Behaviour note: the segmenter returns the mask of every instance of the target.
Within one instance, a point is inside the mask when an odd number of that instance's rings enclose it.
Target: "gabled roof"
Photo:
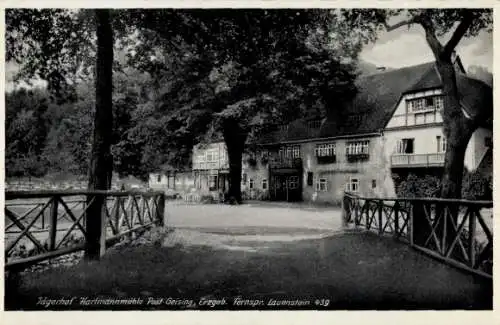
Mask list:
[[[331,113],[323,122],[319,129],[311,129],[307,127],[307,122],[304,118],[291,123],[287,129],[272,132],[261,139],[260,143],[270,143],[289,142],[317,138],[330,138],[350,135],[367,134],[378,132],[384,128],[394,113],[398,103],[404,94],[414,92],[431,89],[440,88],[442,83],[434,61],[422,64],[360,77],[356,82],[358,93],[350,104],[343,108],[331,107]],[[474,115],[486,107],[492,111],[493,104],[492,97],[492,88],[481,81],[467,77],[464,73],[457,71],[457,85],[463,105],[469,115]]]

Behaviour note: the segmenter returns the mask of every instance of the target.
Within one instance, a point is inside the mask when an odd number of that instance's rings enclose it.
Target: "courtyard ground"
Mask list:
[[[163,229],[156,229],[139,240],[140,244],[124,245],[110,249],[100,263],[82,263],[66,268],[56,268],[40,273],[25,274],[16,288],[7,288],[7,309],[45,309],[37,303],[38,297],[141,297],[146,301],[153,298],[164,298],[163,303],[158,305],[126,306],[122,309],[161,309],[212,308],[261,309],[274,308],[272,301],[301,299],[311,304],[301,308],[326,309],[492,309],[492,284],[449,267],[414,251],[406,245],[387,238],[365,233],[342,233],[340,210],[336,208],[298,206],[249,204],[240,206],[212,205],[187,205],[170,202],[167,206],[167,226]],[[225,299],[226,305],[211,307],[199,305],[208,299]],[[255,306],[235,305],[238,298],[255,300]],[[77,305],[71,308],[107,309],[104,305],[88,307]],[[175,306],[164,304],[177,297],[181,303]],[[48,309],[65,308],[60,306],[52,306]],[[301,309],[295,305],[286,309]],[[193,300],[188,304],[182,304],[188,300]]]

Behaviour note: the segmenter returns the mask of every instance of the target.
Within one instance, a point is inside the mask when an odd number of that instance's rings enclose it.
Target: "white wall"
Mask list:
[[[468,170],[471,171],[476,169],[480,163],[483,156],[487,150],[487,148],[485,145],[485,138],[489,137],[493,140],[493,135],[492,131],[484,128],[478,128],[473,134],[467,148],[466,154],[465,165]]]
[[[217,169],[222,169],[229,168],[228,161],[228,157],[227,150],[226,146],[224,142],[216,142],[218,143],[213,143],[201,145],[194,146],[192,159],[194,160],[192,165],[194,170]],[[214,162],[207,163],[206,161],[200,161],[198,158],[199,153],[203,155],[210,150],[216,151],[218,154],[218,161]]]
[[[387,130],[384,132],[385,142],[385,156],[389,158],[392,155],[396,153],[397,145],[398,141],[405,138],[414,138],[414,154],[424,154],[437,153],[437,142],[436,137],[439,136],[443,139],[443,130],[441,126],[430,126],[432,127],[427,127],[407,129]]]

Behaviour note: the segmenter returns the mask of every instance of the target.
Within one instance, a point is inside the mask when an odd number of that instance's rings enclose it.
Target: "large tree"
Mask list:
[[[476,36],[482,31],[492,32],[492,9],[422,9],[400,10],[343,10],[342,14],[348,23],[358,28],[363,27],[370,39],[375,40],[381,30],[389,31],[412,26],[420,26],[424,31],[427,44],[432,51],[443,86],[444,104],[443,116],[444,124],[444,132],[447,139],[447,146],[441,192],[441,198],[460,198],[464,166],[465,150],[474,131],[492,117],[492,107],[484,107],[481,111],[468,114],[463,109],[457,83],[457,73],[454,66],[453,55],[458,45],[463,38]]]
[[[168,123],[180,136],[177,140],[183,139],[182,144],[190,149],[195,142],[211,131],[221,134],[228,148],[230,171],[229,195],[237,201],[241,200],[240,180],[241,181],[242,156],[249,134],[270,121],[280,123],[300,116],[305,109],[320,102],[331,104],[336,93],[337,104],[353,93],[354,68],[352,64],[360,48],[360,41],[345,41],[352,32],[338,24],[328,10],[225,10],[162,10],[158,11],[142,10],[131,12],[132,19],[142,28],[138,38],[143,40],[133,58],[153,73],[164,71],[159,99],[165,104],[158,105]],[[162,57],[162,50],[166,68],[159,69],[158,58]],[[173,60],[170,53],[182,53],[181,57]],[[175,74],[167,70],[175,62]],[[337,26],[335,35],[327,31]],[[338,42],[346,46],[335,48]],[[189,137],[188,133],[200,136]]]
[[[7,36],[7,60],[15,60],[21,67],[21,75],[29,79],[38,78],[47,81],[49,90],[59,100],[74,99],[74,88],[70,85],[89,69],[87,52],[79,52],[85,44],[92,48],[92,41],[96,38],[95,84],[96,98],[94,125],[88,184],[89,190],[106,190],[110,188],[112,168],[112,160],[110,152],[111,141],[112,103],[113,35],[109,10],[95,10],[95,17],[89,16],[90,11],[77,12],[61,9],[38,10],[34,9],[25,10],[9,9],[6,16]],[[86,258],[93,259],[98,257],[103,248],[95,239],[100,237],[103,196],[89,197],[87,225],[87,237]],[[95,29],[89,28],[84,24],[94,24]],[[94,30],[96,37],[92,37]]]

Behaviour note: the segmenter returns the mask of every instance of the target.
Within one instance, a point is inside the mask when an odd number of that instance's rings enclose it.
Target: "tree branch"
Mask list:
[[[451,56],[451,55],[453,51],[467,31],[472,24],[473,22],[473,16],[469,10],[467,10],[462,20],[459,25],[454,32],[452,36],[445,46],[442,54],[446,57],[447,56]]]
[[[415,21],[420,24],[423,28],[425,32],[426,36],[426,40],[434,55],[436,60],[442,58],[443,52],[443,46],[437,38],[435,34],[435,28],[433,22],[427,16],[423,15],[418,15],[420,16],[415,17]]]
[[[387,22],[384,22],[384,25],[387,31],[389,32],[399,28],[403,26],[410,25],[416,22],[414,18],[406,20],[397,23],[393,25],[388,25]]]

